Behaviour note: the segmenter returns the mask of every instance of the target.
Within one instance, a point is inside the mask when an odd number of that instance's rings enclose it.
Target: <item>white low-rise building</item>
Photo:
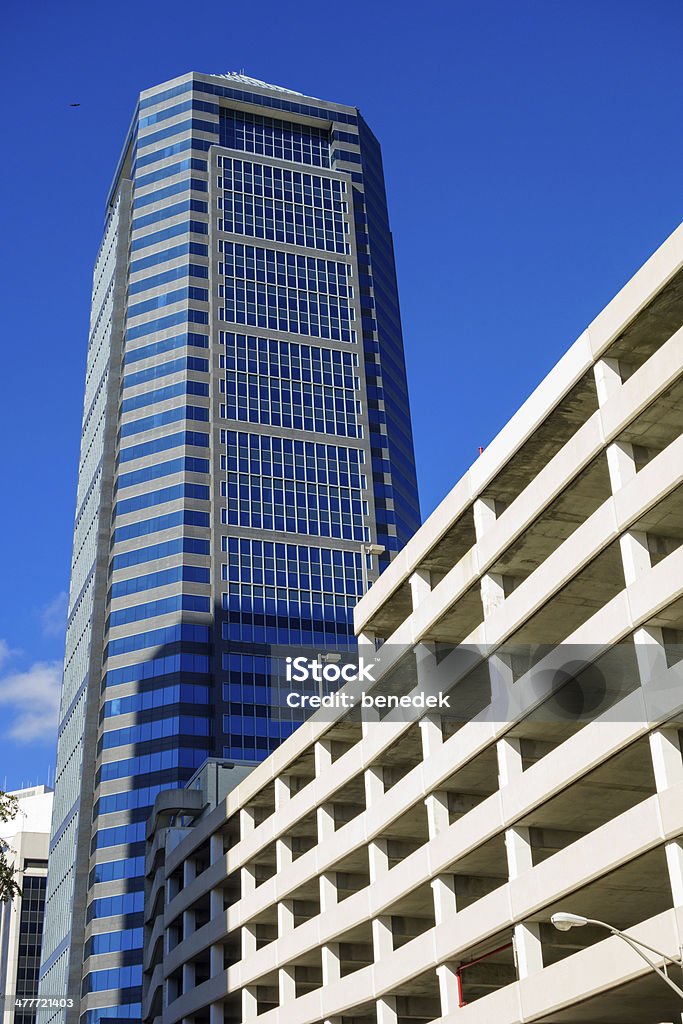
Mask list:
[[[456,713],[322,709],[225,797],[165,795],[150,829],[147,876],[144,1015],[162,1024],[432,1024],[646,1024],[680,1020],[683,1002],[625,940],[593,925],[558,932],[549,919],[566,911],[605,922],[660,952],[648,954],[656,965],[679,957],[683,934],[683,684],[683,487],[683,225],[671,236],[586,330],[359,603],[355,623],[366,654],[378,647],[372,683],[350,683],[344,693],[416,695],[426,689],[455,697]],[[670,978],[683,986],[681,968],[671,966]]]
[[[36,997],[42,940],[48,855],[53,793],[48,787],[42,785],[10,792],[18,801],[18,812],[10,822],[0,822],[0,837],[8,847],[5,857],[13,872],[13,876],[19,891],[13,899],[0,903],[0,992],[3,997],[3,1024],[34,1024],[36,1012],[30,1001]],[[28,1000],[28,1004],[20,1006],[16,1000]]]

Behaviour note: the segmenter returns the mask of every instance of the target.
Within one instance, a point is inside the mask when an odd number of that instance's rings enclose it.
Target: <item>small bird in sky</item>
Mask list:
[[[80,107],[81,104],[79,103],[70,103],[69,106],[72,107]]]

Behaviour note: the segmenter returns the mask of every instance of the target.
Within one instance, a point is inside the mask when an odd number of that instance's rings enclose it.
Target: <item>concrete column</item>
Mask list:
[[[240,928],[241,948],[241,959],[245,959],[254,954],[257,950],[256,927],[251,924],[246,924]]]
[[[294,966],[281,967],[278,971],[278,996],[280,1008],[292,1002],[296,999],[296,993],[295,970]]]
[[[338,943],[321,946],[321,955],[323,986],[340,979],[340,960]],[[337,905],[338,899],[337,877],[336,872],[324,872],[319,879],[320,913],[325,913]],[[317,808],[317,828],[318,842],[322,843],[334,834],[335,828],[333,804],[328,803]],[[331,743],[325,739],[315,743],[314,752],[315,772],[317,778],[332,765]]]
[[[634,641],[641,685],[647,686],[649,682],[663,674],[667,669],[666,657],[662,629],[658,627],[642,626],[634,631]]]
[[[432,588],[431,579],[431,573],[425,569],[418,569],[409,577],[409,583],[411,592],[412,606],[414,611],[430,593]]]
[[[436,972],[439,985],[439,991],[441,1006],[441,1013],[443,1017],[462,1009],[460,1002],[460,992],[456,970],[449,965],[441,965],[436,968]]]
[[[368,845],[369,873],[371,885],[378,881],[389,869],[389,862],[387,850],[387,840],[379,838],[371,841]]]
[[[223,1024],[224,1020],[224,1008],[222,1003],[211,1003],[209,1010],[209,1024]]]
[[[602,358],[596,362],[593,368],[598,402],[598,406],[603,406],[609,399],[622,385],[622,379],[619,366],[619,361],[611,358]]]
[[[210,946],[210,976],[216,976],[224,971],[224,946],[218,943]],[[210,863],[213,865],[220,862],[224,857],[224,845],[222,833],[215,833],[210,838],[209,845]],[[210,916],[213,920],[224,913],[224,896],[222,887],[218,886],[210,891]],[[210,1024],[212,1024],[214,1017],[222,1024],[223,1016],[223,1008],[222,1004],[211,1005],[210,1012]],[[217,1013],[213,1014],[215,1008]]]
[[[503,590],[503,578],[497,572],[487,572],[481,579],[480,587],[484,619],[506,599]],[[472,507],[472,512],[474,516],[474,533],[477,543],[483,539],[496,522],[496,500],[492,498],[477,498]]]
[[[274,781],[274,799],[276,812],[281,810],[291,797],[291,792],[292,786],[290,777],[285,775],[277,777]]]
[[[365,738],[368,734],[380,721],[380,714],[378,710],[374,708],[363,708],[361,711],[361,729],[362,737]]]
[[[374,962],[377,963],[393,952],[393,936],[390,916],[383,915],[372,920],[371,924]],[[376,884],[389,869],[389,864],[386,840],[379,838],[370,841],[368,845],[369,875],[371,885]],[[366,806],[371,807],[373,798],[384,793],[383,771],[382,767],[373,767],[365,771]],[[396,1024],[397,1020],[394,998],[384,999],[378,999],[376,1006],[378,1024]]]
[[[384,794],[384,774],[382,766],[375,765],[366,769],[364,773],[364,784],[367,809],[370,809],[374,800],[380,799]]]
[[[358,647],[372,647],[374,650],[376,643],[376,636],[374,632],[370,630],[365,630],[357,636]]]
[[[254,924],[247,923],[240,928],[241,949],[241,958],[245,959],[255,953],[257,947],[256,928]],[[255,867],[251,865],[246,865],[240,869],[240,881],[242,898],[254,892],[256,887],[255,878]],[[244,838],[255,830],[255,808],[241,808],[239,815],[240,827],[240,838]],[[243,994],[243,1015],[248,1019],[248,1013],[244,1010],[245,1000],[247,1008],[251,1007],[251,997],[248,993],[252,990],[244,989]],[[254,1008],[252,1016],[257,1014]],[[253,998],[255,1007],[255,995]]]
[[[224,948],[222,944],[213,944],[210,948],[210,974],[212,978],[223,972],[225,968],[224,961]]]
[[[615,493],[625,486],[637,473],[632,444],[617,440],[608,445],[606,449],[606,456],[612,492]]]
[[[681,752],[678,730],[672,727],[658,729],[649,735],[650,747],[657,791],[659,793],[679,784],[683,783],[683,758]],[[674,907],[683,907],[683,840],[678,839],[664,845]]]
[[[191,962],[187,962],[182,965],[182,981],[183,993],[185,994],[193,990],[195,986],[195,967]]]
[[[518,973],[520,980],[543,969],[542,949],[539,925],[535,923],[526,924],[519,923],[514,926],[514,939]],[[513,880],[533,867],[532,853],[529,829],[521,826],[515,826],[505,830],[506,855],[509,881]],[[502,788],[521,775],[523,766],[519,739],[503,738],[497,742],[499,785]]]
[[[507,695],[514,682],[512,671],[507,658],[503,655],[494,655],[488,659],[488,665],[491,688],[491,702],[501,708],[500,715],[503,721],[507,716],[506,710],[508,704]],[[504,579],[501,574],[488,572],[483,575],[480,581],[480,590],[484,621],[505,601]],[[474,502],[473,509],[476,539],[478,543],[490,530],[497,520],[495,499],[481,497]]]
[[[191,909],[183,912],[182,916],[183,928],[183,940],[186,940],[195,930],[195,914]]]
[[[186,887],[196,878],[196,866],[194,860],[188,857],[183,864],[183,886]]]
[[[493,573],[487,573],[482,576],[480,583],[480,589],[484,619],[488,618],[493,611],[502,604],[505,598],[504,591],[503,577],[499,574]],[[495,500],[489,497],[476,499],[473,505],[473,510],[476,539],[478,543],[490,530],[496,522],[496,515]]]
[[[396,1008],[396,998],[391,996],[386,996],[379,999],[376,1004],[377,1024],[397,1024],[398,1018]]]
[[[212,866],[220,861],[225,857],[223,837],[220,833],[210,836],[210,862]],[[210,897],[210,915],[212,919],[223,913],[224,909],[224,897],[222,887],[219,886],[211,890]]]
[[[436,877],[431,883],[434,904],[435,922],[437,926],[452,918],[456,911],[455,880],[453,874],[444,874]],[[450,823],[448,805],[448,792],[438,791],[426,797],[425,802],[428,824],[428,834],[430,840],[449,828]],[[420,721],[423,756],[425,760],[439,749],[443,743],[443,736],[439,719],[433,716],[427,716]],[[449,1012],[442,1007],[442,1013]],[[449,976],[445,974],[445,979]]]
[[[291,837],[284,836],[276,840],[275,844],[276,862],[276,869],[278,873],[288,867],[292,862],[292,842]],[[275,780],[275,807],[276,811],[281,811],[291,798],[291,779],[287,776],[281,776]]]
[[[244,1022],[252,1020],[257,1017],[258,1007],[255,987],[246,987],[241,991],[242,1014],[242,1019]]]
[[[393,934],[390,916],[381,916],[372,920],[373,954],[376,963],[381,961],[384,957],[390,955],[393,951]]]
[[[419,724],[422,746],[423,760],[426,760],[438,751],[443,744],[443,737],[442,726],[440,716],[433,714],[427,714],[421,718]]]
[[[321,946],[322,978],[322,983],[323,987],[338,981],[341,978],[339,945],[336,943]]]

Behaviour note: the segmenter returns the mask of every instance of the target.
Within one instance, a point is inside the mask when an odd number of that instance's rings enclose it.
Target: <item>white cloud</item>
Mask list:
[[[0,678],[0,705],[3,709],[2,718],[8,725],[4,733],[5,737],[20,743],[39,741],[52,742],[56,739],[61,685],[61,662],[37,662],[25,671],[16,673]]]
[[[60,636],[64,633],[66,624],[68,601],[68,595],[66,591],[62,591],[53,599],[40,609],[40,613],[42,629],[43,634],[48,637],[56,637]]]
[[[14,655],[18,653],[16,650],[11,648],[6,640],[0,638],[0,668],[2,668]]]

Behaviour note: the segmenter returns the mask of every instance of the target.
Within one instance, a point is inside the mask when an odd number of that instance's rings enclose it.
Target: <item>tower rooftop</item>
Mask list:
[[[304,96],[305,94],[294,90],[260,80],[256,78],[245,75],[243,72],[231,71],[224,73],[212,74],[212,77],[220,78],[243,84],[267,89],[287,94],[298,96]]]

